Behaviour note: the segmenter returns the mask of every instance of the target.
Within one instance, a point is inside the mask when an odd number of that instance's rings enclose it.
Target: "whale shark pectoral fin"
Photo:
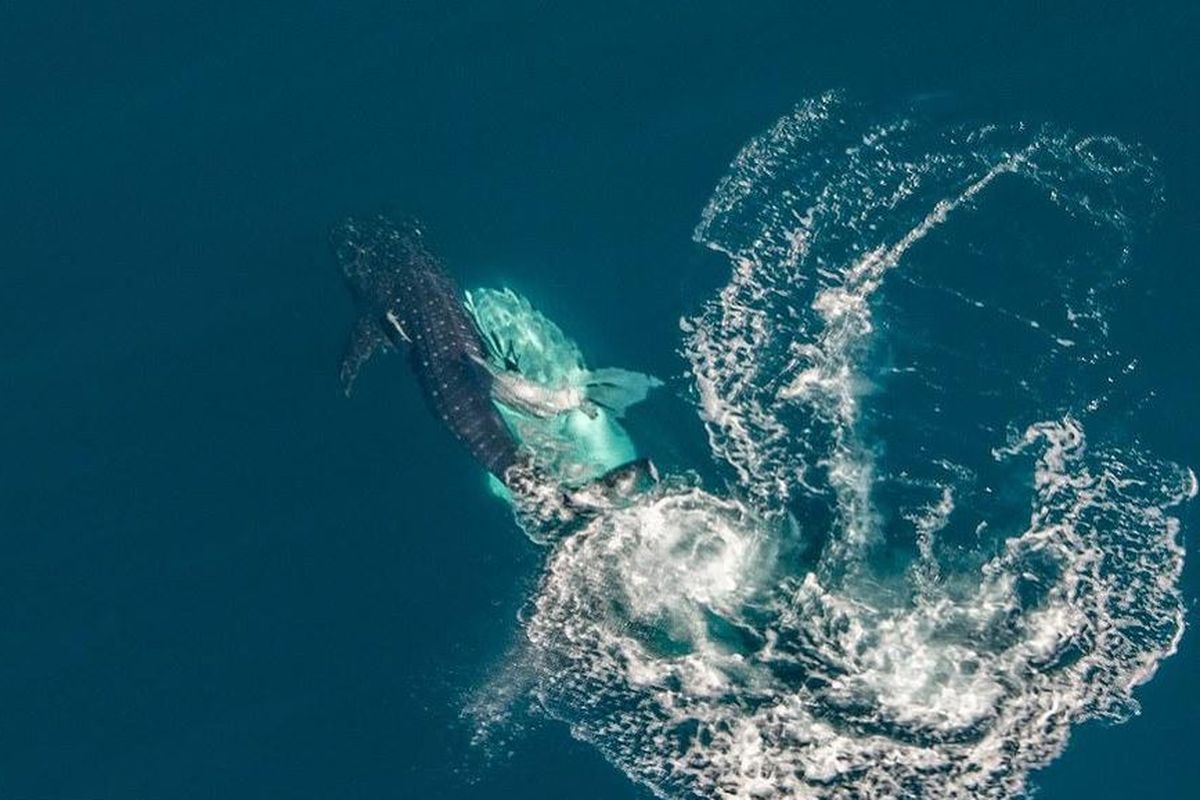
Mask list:
[[[388,337],[379,323],[372,317],[368,315],[359,318],[352,330],[344,350],[339,372],[339,376],[346,396],[350,395],[359,370],[378,350],[387,350],[389,346]]]

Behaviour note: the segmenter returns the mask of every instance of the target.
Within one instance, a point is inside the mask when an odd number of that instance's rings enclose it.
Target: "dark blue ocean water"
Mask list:
[[[1045,121],[1141,143],[1158,157],[1166,202],[1139,253],[1113,334],[1156,394],[1139,418],[1138,438],[1159,456],[1194,467],[1200,462],[1200,435],[1191,423],[1200,389],[1200,287],[1192,244],[1200,233],[1198,12],[1195,3],[962,5],[937,11],[857,4],[573,4],[249,3],[129,4],[5,4],[0,15],[0,797],[17,800],[237,797],[635,798],[649,796],[555,722],[531,722],[506,753],[479,754],[460,711],[519,635],[517,613],[535,585],[545,553],[522,536],[469,461],[433,423],[398,359],[365,371],[353,400],[342,397],[335,367],[352,312],[329,252],[328,228],[347,213],[387,206],[422,215],[461,281],[517,287],[585,344],[594,362],[627,364],[669,377],[683,373],[677,321],[723,280],[728,266],[690,240],[700,211],[737,149],[803,98],[838,87],[886,108],[924,94],[971,118]],[[1045,797],[1193,796],[1200,782],[1191,744],[1200,711],[1200,652],[1191,633],[1138,696],[1144,713],[1120,727],[1089,723],[1076,730],[1064,756],[1033,779]],[[704,456],[703,433],[679,401],[677,430],[636,429],[644,446],[680,463]],[[1193,563],[1182,578],[1190,613],[1200,588]]]

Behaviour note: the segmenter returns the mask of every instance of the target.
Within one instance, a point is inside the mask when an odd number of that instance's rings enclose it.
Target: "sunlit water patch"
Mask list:
[[[509,289],[500,290],[481,288],[468,294],[467,307],[476,323],[494,351],[511,361],[527,379],[548,387],[583,387],[591,375],[578,346],[559,326],[531,305],[527,299]],[[547,418],[529,416],[497,402],[497,407],[520,440],[547,471],[569,485],[580,485],[637,456],[632,441],[614,414],[607,409],[596,407],[590,413],[574,410]],[[493,476],[489,476],[490,487],[496,494],[507,498],[508,490]]]
[[[1192,472],[1155,458],[1135,442],[1139,386],[1135,355],[1118,352],[1108,338],[1124,277],[1136,264],[1136,243],[1160,198],[1152,159],[1120,141],[1025,125],[948,128],[911,115],[881,119],[832,93],[804,103],[742,149],[703,213],[695,239],[729,258],[731,279],[697,314],[682,320],[682,349],[694,374],[696,405],[728,484],[717,489],[671,478],[631,506],[610,511],[555,546],[524,624],[526,644],[493,692],[520,689],[633,778],[662,797],[1002,797],[1027,791],[1030,772],[1061,754],[1073,726],[1092,718],[1120,720],[1137,711],[1134,692],[1175,649],[1183,630],[1179,525],[1173,509],[1197,491]],[[482,728],[504,718],[495,704],[480,703]]]

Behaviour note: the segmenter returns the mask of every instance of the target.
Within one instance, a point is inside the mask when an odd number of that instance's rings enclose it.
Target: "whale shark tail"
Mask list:
[[[662,381],[650,375],[618,368],[602,368],[589,372],[583,384],[584,392],[588,401],[611,411],[618,417],[622,417],[629,407],[644,400],[651,390],[662,385]]]

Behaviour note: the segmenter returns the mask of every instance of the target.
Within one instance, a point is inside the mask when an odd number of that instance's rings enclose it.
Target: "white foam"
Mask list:
[[[1025,790],[1027,772],[1059,754],[1074,722],[1094,716],[1120,716],[1135,708],[1130,693],[1174,647],[1183,624],[1182,605],[1174,580],[1182,561],[1176,531],[1149,503],[1129,509],[1113,494],[1121,486],[1104,457],[1089,462],[1080,426],[1067,420],[1034,425],[1008,459],[1038,450],[1033,476],[1040,488],[1029,528],[984,566],[978,587],[964,597],[934,596],[927,602],[889,607],[824,584],[811,572],[797,583],[776,574],[773,557],[763,557],[769,527],[748,509],[697,490],[657,497],[594,524],[554,553],[527,632],[538,661],[547,708],[629,773],[667,797],[679,794],[719,797],[889,797],[919,789],[926,797],[1000,796]],[[1059,571],[1055,578],[1042,571],[1039,601],[1030,607],[1022,582],[1050,560]],[[732,647],[713,618],[732,628],[753,629],[761,634]],[[1159,504],[1178,502],[1187,490],[1181,482],[1169,497],[1154,497]],[[1085,518],[1102,514],[1112,525],[1093,530]]]
[[[1088,446],[1088,415],[1103,402],[1082,397],[1077,411],[1009,422],[1010,440],[981,444],[1004,484],[977,487],[980,498],[1027,492],[1028,520],[963,519],[973,538],[955,548],[943,546],[960,516],[992,507],[957,491],[969,470],[946,459],[933,465],[954,480],[924,484],[928,499],[900,514],[913,535],[914,563],[899,576],[876,573],[869,559],[882,528],[876,500],[880,447],[863,433],[863,399],[876,390],[863,366],[879,332],[879,294],[923,242],[982,204],[1002,176],[1013,176],[1116,242],[1119,262],[1128,258],[1136,192],[1154,184],[1134,150],[1109,139],[1076,139],[1061,132],[991,126],[933,136],[912,120],[868,124],[837,94],[827,94],[803,104],[740,152],[703,213],[695,238],[730,258],[731,280],[700,312],[680,325],[713,455],[732,469],[742,499],[728,499],[669,481],[631,506],[599,517],[554,548],[528,620],[522,674],[532,676],[540,706],[659,797],[766,798],[1003,797],[1027,791],[1029,773],[1061,754],[1074,724],[1097,717],[1120,720],[1137,709],[1132,693],[1177,647],[1185,622],[1178,582],[1184,557],[1173,507],[1197,493],[1196,475],[1114,442]],[[1011,320],[1088,368],[1126,363],[1102,341],[1108,329],[1097,291],[1066,303],[1060,317],[1072,330],[1069,347],[1049,324],[950,289],[965,308]],[[789,502],[826,503],[831,523],[819,558],[799,562],[796,554],[810,520],[789,517]],[[892,373],[921,376],[918,364]]]

